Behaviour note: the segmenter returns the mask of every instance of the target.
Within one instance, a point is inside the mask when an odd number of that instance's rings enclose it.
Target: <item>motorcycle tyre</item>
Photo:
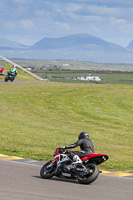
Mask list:
[[[8,82],[8,76],[5,77],[5,82]]]
[[[12,77],[11,80],[12,83],[14,81],[14,77]]]
[[[53,168],[52,172],[48,174],[44,174],[44,172],[46,168],[51,162],[50,160],[49,162],[48,162],[44,165],[43,166],[40,171],[40,176],[45,179],[48,179],[54,176],[55,174],[56,166],[53,166]]]
[[[91,166],[89,167],[93,168],[94,172],[87,178],[85,179],[84,177],[82,180],[81,176],[78,176],[78,182],[82,184],[89,184],[95,181],[99,175],[99,167],[95,164],[91,163],[85,166],[87,167]]]

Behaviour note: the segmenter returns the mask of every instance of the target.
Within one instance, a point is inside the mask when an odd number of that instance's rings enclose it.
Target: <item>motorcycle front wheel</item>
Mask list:
[[[90,163],[86,165],[86,167],[88,171],[88,172],[81,176],[80,174],[78,177],[78,179],[79,183],[84,184],[89,184],[95,181],[97,178],[99,174],[99,168],[96,164]]]
[[[50,165],[51,163],[51,161],[47,162],[41,169],[40,172],[40,176],[45,179],[48,179],[54,176],[55,174],[56,166],[54,164]]]
[[[8,76],[5,77],[5,82],[9,81],[8,80]]]

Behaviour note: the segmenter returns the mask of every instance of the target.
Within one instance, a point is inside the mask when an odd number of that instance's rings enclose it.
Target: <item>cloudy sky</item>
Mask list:
[[[9,40],[28,45],[32,45],[40,40],[45,37],[53,37],[55,38],[73,34],[86,33],[90,34],[94,36],[99,37],[107,41],[115,43],[123,46],[127,46],[132,39],[133,41],[133,0],[0,0],[0,39],[4,38]]]

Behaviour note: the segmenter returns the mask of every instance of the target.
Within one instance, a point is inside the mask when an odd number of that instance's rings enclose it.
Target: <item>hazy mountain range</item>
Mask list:
[[[33,45],[32,46],[28,46],[14,42],[3,39],[0,39],[0,53],[1,55],[9,58],[34,59],[39,59],[62,60],[71,60],[88,61],[92,62],[109,63],[133,63],[133,40],[126,48],[116,44],[112,43],[91,35],[87,34],[77,34],[75,35],[71,35],[58,38],[49,38],[45,37]]]
[[[31,48],[25,45],[14,42],[4,39],[0,39],[0,50],[3,49],[8,49],[6,50],[11,49],[28,49]]]

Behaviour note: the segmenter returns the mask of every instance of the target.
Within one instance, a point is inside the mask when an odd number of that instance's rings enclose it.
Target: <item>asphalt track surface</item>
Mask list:
[[[40,174],[41,165],[29,164],[27,163],[15,162],[4,160],[0,160],[0,200],[88,200],[129,200],[133,199],[133,179],[128,177],[119,177],[100,174],[96,181],[89,185],[83,185],[74,180],[62,179],[54,177],[50,179],[41,179]]]

